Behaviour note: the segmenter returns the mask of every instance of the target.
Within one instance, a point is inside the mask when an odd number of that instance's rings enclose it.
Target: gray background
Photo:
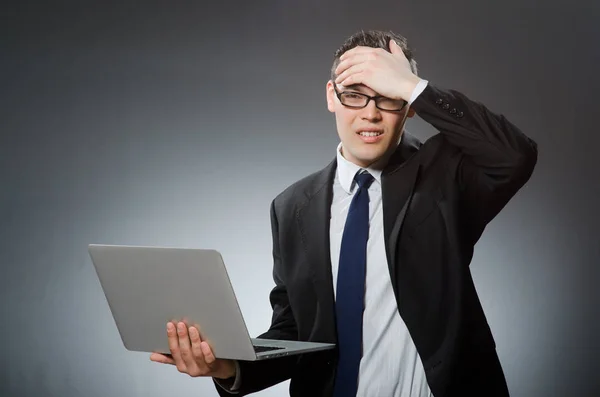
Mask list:
[[[540,144],[539,164],[530,182],[489,227],[477,247],[472,270],[513,396],[600,396],[596,357],[599,350],[598,288],[600,250],[597,213],[600,194],[597,126],[593,121],[599,103],[600,7],[598,1],[479,1],[283,1],[165,2],[161,5],[96,2],[3,4],[0,28],[0,253],[1,349],[0,396],[158,396],[169,394],[216,396],[210,379],[191,379],[171,367],[150,362],[146,354],[125,351],[87,253],[87,243],[141,244],[216,248],[222,251],[252,335],[266,330],[270,320],[271,246],[268,210],[271,199],[293,181],[328,164],[338,141],[332,115],[326,111],[325,87],[334,50],[356,29],[391,29],[404,34],[415,49],[422,76],[438,86],[457,89],[506,116]],[[406,128],[424,140],[436,131],[416,117]],[[258,395],[287,395],[287,381]]]

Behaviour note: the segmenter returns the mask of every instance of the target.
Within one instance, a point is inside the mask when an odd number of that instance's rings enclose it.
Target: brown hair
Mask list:
[[[406,38],[391,31],[369,30],[371,31],[360,31],[347,38],[340,48],[337,49],[334,54],[334,61],[331,70],[331,79],[335,80],[336,77],[335,70],[339,64],[341,55],[353,48],[360,46],[365,46],[375,48],[383,48],[389,52],[389,41],[394,39],[403,51],[409,62],[412,71],[416,76],[417,72],[417,63],[413,56],[413,52],[408,46]]]

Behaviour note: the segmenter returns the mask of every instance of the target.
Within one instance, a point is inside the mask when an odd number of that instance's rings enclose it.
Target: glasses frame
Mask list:
[[[392,110],[379,108],[378,99],[382,98],[391,99],[384,96],[379,95],[375,96],[370,96],[366,94],[360,92],[354,91],[338,91],[337,87],[335,82],[332,82],[334,90],[338,99],[343,106],[354,109],[361,109],[366,107],[372,99],[375,103],[375,106],[380,110],[388,112],[401,112],[407,106],[407,101],[403,100],[402,101],[403,104],[400,109],[396,109]],[[364,106],[355,106],[344,104],[342,101],[342,95],[345,93],[350,93],[356,95],[363,97],[368,99]]]

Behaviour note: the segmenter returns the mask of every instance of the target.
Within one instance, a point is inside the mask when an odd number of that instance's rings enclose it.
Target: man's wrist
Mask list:
[[[224,380],[233,379],[236,377],[238,370],[238,365],[236,361],[231,361],[226,364],[227,370],[223,371],[223,373],[217,374],[214,377],[217,379]]]
[[[401,99],[406,100],[404,101],[410,102],[411,99],[414,91],[418,85],[421,80],[418,76],[412,74],[410,78],[407,79],[402,90]]]
[[[406,101],[410,107],[414,101],[418,98],[425,89],[427,86],[429,82],[428,81],[423,79],[418,79],[420,80],[416,87],[413,91],[410,100]]]

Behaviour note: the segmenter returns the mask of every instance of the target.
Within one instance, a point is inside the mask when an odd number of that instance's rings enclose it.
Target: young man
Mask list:
[[[167,332],[173,356],[152,355],[152,360],[176,365],[179,370],[192,376],[213,376],[220,396],[249,394],[291,378],[290,395],[295,396],[508,396],[508,392],[493,338],[475,290],[469,269],[474,247],[486,226],[529,179],[537,160],[537,145],[507,120],[456,91],[442,89],[417,76],[416,64],[404,38],[390,32],[370,31],[352,35],[336,53],[331,78],[326,87],[328,111],[334,113],[340,141],[335,158],[326,168],[295,183],[274,199],[271,208],[275,286],[270,297],[273,310],[272,326],[262,337],[267,338],[336,343],[336,350],[250,363],[215,359],[207,343],[200,340],[196,329],[170,323]],[[403,131],[405,120],[416,113],[440,132],[423,144]]]

